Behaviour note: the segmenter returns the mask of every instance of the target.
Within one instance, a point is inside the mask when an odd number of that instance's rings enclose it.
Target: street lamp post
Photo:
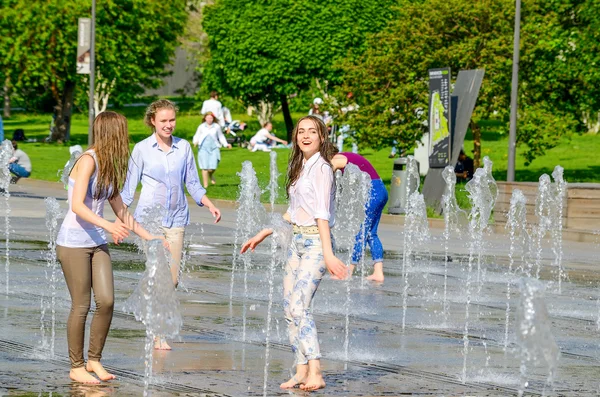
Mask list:
[[[89,91],[89,118],[88,141],[88,146],[92,145],[94,141],[93,132],[93,125],[95,117],[94,101],[95,81],[95,22],[96,4],[96,0],[92,0],[92,5],[91,26],[90,33],[91,37],[90,42],[90,75],[89,82],[90,80]]]
[[[520,37],[520,22],[521,0],[516,0],[514,39],[512,77],[511,102],[509,140],[508,162],[507,173],[507,182],[514,182],[515,176],[516,141],[517,117],[518,95],[518,79],[519,59]]]

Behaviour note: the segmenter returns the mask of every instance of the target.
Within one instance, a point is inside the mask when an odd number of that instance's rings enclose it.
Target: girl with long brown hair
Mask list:
[[[315,325],[311,311],[311,302],[326,269],[338,279],[344,279],[347,275],[347,267],[334,255],[331,238],[331,228],[334,224],[335,212],[334,203],[335,193],[334,176],[330,161],[333,151],[333,144],[329,142],[326,126],[317,116],[305,116],[299,120],[293,132],[292,149],[287,176],[286,188],[290,204],[284,218],[293,225],[293,235],[283,281],[284,295],[283,304],[290,342],[295,353],[296,374],[289,380],[281,384],[280,388],[289,389],[298,385],[301,389],[310,391],[325,387],[320,365],[321,354]],[[265,229],[243,244],[241,252],[252,250],[268,236],[273,233],[273,229]]]
[[[101,383],[90,372],[94,373],[103,381],[114,379],[114,375],[107,372],[100,362],[101,356],[112,318],[114,303],[114,286],[111,260],[107,245],[106,232],[110,233],[115,244],[119,244],[132,230],[145,240],[162,239],[164,246],[168,247],[165,238],[151,235],[138,224],[128,212],[119,193],[126,176],[129,154],[127,121],[125,117],[114,112],[108,111],[99,114],[93,124],[94,145],[81,155],[72,169],[68,180],[68,198],[69,208],[57,237],[57,253],[71,297],[72,303],[67,325],[67,339],[71,364],[70,379],[84,383]],[[93,290],[96,307],[90,329],[90,338],[87,363],[84,367],[84,346],[85,326]],[[104,205],[107,200],[121,222],[109,222],[103,218]]]

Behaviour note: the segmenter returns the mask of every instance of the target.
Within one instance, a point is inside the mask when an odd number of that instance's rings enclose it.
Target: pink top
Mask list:
[[[316,219],[321,219],[328,220],[331,228],[334,224],[335,212],[334,202],[335,198],[334,177],[332,167],[321,156],[318,152],[309,159],[305,161],[299,178],[290,188],[289,192],[290,200],[290,204],[287,211],[290,215],[293,224],[300,226],[316,226]]]
[[[348,152],[338,153],[347,158],[349,164],[353,164],[357,166],[361,171],[368,173],[372,180],[376,180],[381,179],[374,168],[368,160],[362,156],[358,154]]]

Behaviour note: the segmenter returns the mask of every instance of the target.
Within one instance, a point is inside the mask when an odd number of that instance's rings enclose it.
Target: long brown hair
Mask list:
[[[297,136],[300,123],[307,119],[312,121],[315,125],[320,138],[320,144],[319,151],[323,159],[331,166],[330,160],[333,156],[333,151],[335,147],[328,139],[328,132],[327,128],[321,119],[315,116],[309,115],[299,119],[294,128],[292,135],[292,150],[290,154],[289,163],[286,181],[286,192],[288,199],[290,187],[297,181],[300,176],[303,164],[303,154],[297,143]]]
[[[97,161],[97,183],[94,198],[105,197],[109,199],[115,198],[120,192],[125,180],[127,174],[128,162],[130,154],[129,149],[129,141],[127,121],[123,115],[110,111],[106,111],[99,114],[94,121],[93,128],[94,144],[89,148],[94,150]]]

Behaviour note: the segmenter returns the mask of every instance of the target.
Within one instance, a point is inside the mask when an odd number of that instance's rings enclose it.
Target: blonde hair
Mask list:
[[[126,178],[130,153],[129,150],[129,141],[127,119],[122,115],[112,111],[106,111],[99,114],[94,121],[93,128],[94,144],[89,148],[94,150],[97,162],[97,183],[94,198],[104,197],[110,200],[116,197],[120,192]]]
[[[144,118],[144,122],[154,133],[155,128],[152,122],[155,118],[157,111],[164,109],[168,109],[173,110],[176,114],[179,109],[176,104],[169,100],[165,99],[161,99],[153,102],[147,107]]]
[[[297,181],[300,176],[303,164],[303,154],[297,143],[297,136],[300,123],[305,120],[310,120],[314,123],[320,138],[320,144],[319,151],[323,159],[331,166],[330,160],[333,156],[333,152],[335,147],[328,139],[328,132],[327,128],[321,119],[315,116],[309,115],[299,119],[294,128],[292,135],[292,150],[290,154],[288,170],[286,180],[286,192],[288,199],[290,187]]]

